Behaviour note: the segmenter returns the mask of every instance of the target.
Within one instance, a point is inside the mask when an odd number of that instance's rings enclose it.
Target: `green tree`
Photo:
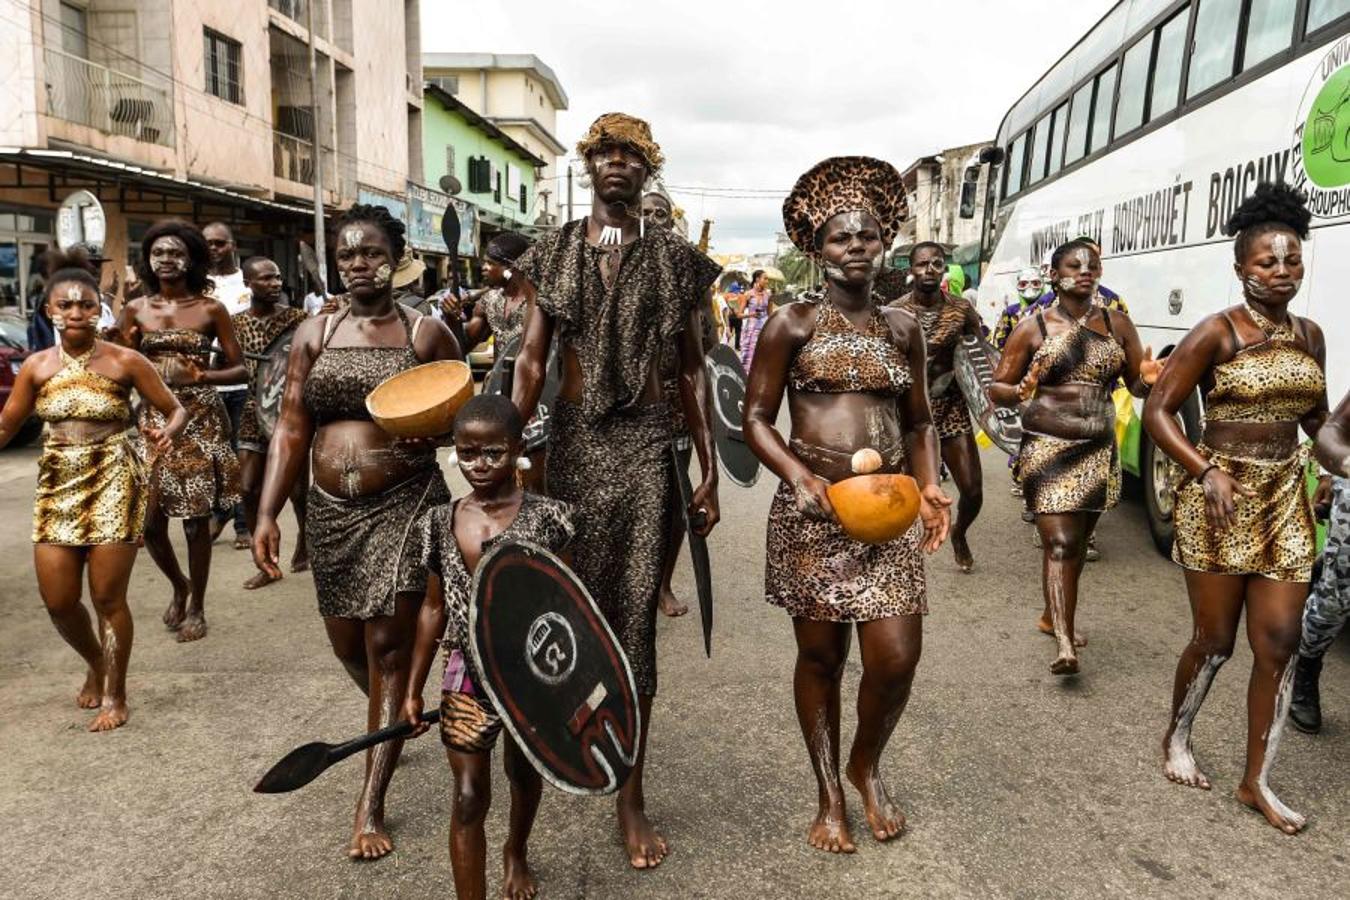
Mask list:
[[[782,272],[787,283],[791,287],[802,289],[814,287],[818,276],[818,269],[809,257],[796,248],[791,248],[777,255],[775,264]]]

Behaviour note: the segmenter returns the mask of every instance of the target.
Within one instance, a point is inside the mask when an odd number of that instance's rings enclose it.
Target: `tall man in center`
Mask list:
[[[644,726],[637,764],[618,796],[618,819],[632,866],[643,869],[661,864],[669,847],[645,815],[643,789],[645,749],[656,685],[655,622],[670,503],[678,502],[672,491],[671,419],[660,381],[661,356],[672,346],[679,357],[679,399],[703,472],[688,512],[705,535],[718,521],[717,474],[697,310],[721,268],[669,230],[642,227],[641,200],[645,184],[660,171],[664,158],[645,121],[617,112],[598,117],[577,146],[593,189],[591,214],[540,239],[516,264],[538,288],[538,299],[529,314],[515,371],[513,400],[526,418],[533,413],[544,383],[546,360],[555,332],[560,336],[562,383],[551,421],[549,492],[577,509],[574,567],[608,619],[633,668]]]

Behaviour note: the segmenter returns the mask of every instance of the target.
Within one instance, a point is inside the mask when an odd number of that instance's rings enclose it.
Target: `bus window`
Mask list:
[[[1052,127],[1051,117],[1046,115],[1036,124],[1032,141],[1030,163],[1025,183],[1029,186],[1045,178],[1045,167],[1047,159]]]
[[[1242,60],[1243,70],[1249,69],[1289,46],[1291,41],[1296,0],[1252,0],[1248,16],[1247,32]]]
[[[1096,89],[1092,115],[1092,124],[1089,136],[1089,154],[1105,146],[1110,140],[1110,124],[1115,92],[1117,68],[1113,65],[1095,78]]]
[[[1026,132],[1014,140],[1008,151],[1008,157],[1004,198],[1015,194],[1021,189],[1026,143],[1030,132]]]
[[[1145,98],[1148,82],[1148,72],[1154,35],[1148,34],[1127,51],[1124,57],[1113,134],[1120,137],[1143,123]]]
[[[1068,102],[1061,104],[1051,115],[1051,139],[1047,175],[1052,175],[1059,171],[1063,164],[1065,122],[1068,111]]]
[[[1350,12],[1350,0],[1310,0],[1307,17],[1306,33],[1311,33]]]
[[[1236,48],[1236,38],[1243,0],[1201,0],[1197,14],[1190,63],[1186,95],[1188,99],[1233,76]]]
[[[1161,115],[1174,109],[1177,104],[1188,18],[1188,8],[1184,8],[1159,29],[1158,43],[1153,72],[1151,95],[1148,113],[1149,120],[1155,119]]]
[[[1070,103],[1064,163],[1068,165],[1083,157],[1088,152],[1086,148],[1094,83],[1090,81],[1082,85],[1074,94]]]

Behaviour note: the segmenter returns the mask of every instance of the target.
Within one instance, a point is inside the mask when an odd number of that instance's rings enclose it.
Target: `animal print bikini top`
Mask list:
[[[789,383],[794,390],[823,393],[876,392],[898,396],[908,390],[913,381],[907,360],[895,346],[891,329],[875,299],[866,325],[859,330],[823,295],[808,295],[802,300],[816,305],[816,320],[812,336],[800,349],[793,360],[789,372]]]
[[[1125,366],[1125,351],[1114,335],[1109,314],[1105,307],[1098,307],[1107,331],[1105,335],[1087,327],[1082,320],[1076,320],[1074,327],[1067,331],[1053,335],[1048,334],[1042,311],[1037,310],[1036,319],[1042,338],[1042,343],[1032,357],[1032,364],[1044,360],[1048,365],[1039,382],[1043,386],[1086,384],[1108,388],[1116,384]]]
[[[1243,346],[1234,323],[1226,311],[1223,316],[1239,349],[1231,359],[1215,366],[1212,371],[1213,386],[1205,397],[1206,418],[1210,421],[1242,422],[1264,424],[1299,421],[1321,404],[1326,388],[1325,375],[1315,358],[1306,350],[1293,316],[1279,326],[1257,314],[1251,316],[1267,337],[1260,343]]]
[[[87,368],[87,363],[95,351],[96,345],[78,357],[73,357],[58,347],[64,367],[40,386],[35,402],[35,411],[43,421],[51,423],[71,420],[130,423],[131,418],[130,389],[108,377]]]
[[[364,402],[369,393],[389,377],[420,364],[414,350],[415,336],[424,316],[412,323],[401,304],[395,303],[394,307],[404,327],[407,340],[406,344],[393,346],[347,346],[332,348],[328,346],[339,323],[349,313],[349,307],[329,316],[324,330],[321,353],[314,362],[303,387],[303,398],[306,409],[317,425],[342,420],[372,420]]]

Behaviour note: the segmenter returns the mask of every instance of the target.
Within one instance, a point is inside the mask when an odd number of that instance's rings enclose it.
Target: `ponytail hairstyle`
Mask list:
[[[1234,238],[1234,252],[1236,261],[1240,263],[1245,259],[1255,238],[1272,231],[1289,231],[1302,241],[1307,239],[1312,215],[1307,206],[1307,195],[1283,182],[1261,182],[1254,192],[1241,203],[1227,221],[1224,232]]]

